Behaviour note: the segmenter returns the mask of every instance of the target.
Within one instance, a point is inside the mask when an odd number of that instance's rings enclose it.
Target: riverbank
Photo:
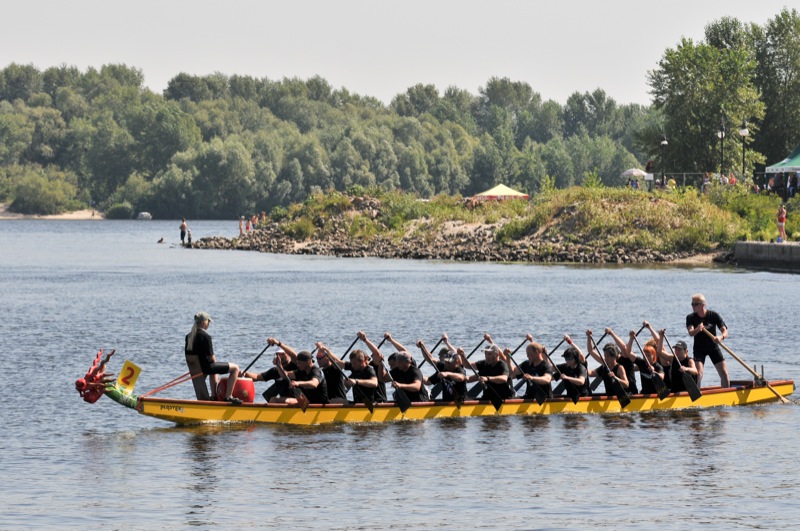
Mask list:
[[[59,220],[100,220],[104,219],[103,214],[95,210],[89,209],[80,210],[56,215],[27,215],[10,212],[8,209],[9,204],[5,203],[0,203],[0,220],[23,219],[36,219]]]
[[[320,196],[300,206],[292,206],[286,213],[234,238],[210,237],[194,242],[196,248],[242,250],[281,254],[484,262],[576,263],[597,264],[641,264],[664,263],[707,266],[713,262],[730,263],[732,255],[727,247],[707,242],[697,246],[683,245],[684,249],[658,245],[658,240],[669,238],[668,230],[680,230],[680,224],[688,221],[670,215],[675,208],[674,203],[664,200],[648,201],[630,221],[604,220],[611,229],[599,228],[598,215],[583,213],[577,203],[562,203],[537,219],[529,204],[488,204],[470,208],[453,202],[443,205],[415,202],[397,206],[398,202],[408,200],[394,196],[368,197]],[[602,200],[607,204],[598,212],[605,218],[613,211],[629,211],[638,199],[617,201],[613,198]],[[670,225],[663,229],[659,222],[666,218]]]

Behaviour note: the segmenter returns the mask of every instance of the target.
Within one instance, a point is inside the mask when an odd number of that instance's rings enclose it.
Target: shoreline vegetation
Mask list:
[[[233,238],[216,237],[202,238],[192,245],[197,248],[243,250],[288,254],[468,261],[609,264],[700,263],[731,262],[735,240],[768,240],[779,198],[752,194],[741,188],[716,189],[704,196],[692,188],[647,193],[636,190],[598,186],[546,191],[530,200],[491,201],[475,203],[457,196],[439,195],[430,200],[422,200],[411,194],[354,187],[346,193],[334,192],[316,194],[302,203],[274,209],[254,230]],[[728,207],[715,205],[715,198]]]
[[[0,220],[34,219],[51,220],[102,220],[106,218],[103,213],[97,210],[91,209],[85,209],[51,215],[22,214],[9,211],[9,203],[0,203]]]

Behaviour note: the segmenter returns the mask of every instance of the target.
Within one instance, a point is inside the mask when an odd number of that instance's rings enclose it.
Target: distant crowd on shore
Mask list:
[[[243,236],[247,234],[256,229],[259,223],[266,223],[267,219],[266,212],[262,210],[260,214],[254,214],[248,217],[244,216],[240,216],[239,223],[239,235]]]

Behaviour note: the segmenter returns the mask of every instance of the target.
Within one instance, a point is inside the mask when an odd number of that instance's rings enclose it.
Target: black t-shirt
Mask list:
[[[439,372],[429,377],[429,381],[433,384],[436,384],[443,380],[442,400],[447,401],[453,401],[455,398],[455,391],[464,400],[467,396],[467,388],[466,381],[457,382],[447,378],[443,379],[439,377]],[[466,370],[461,365],[452,370],[448,370],[444,362],[437,362],[436,365],[439,371],[444,372],[449,372],[458,373],[466,376]]]
[[[420,370],[412,364],[407,371],[402,371],[398,368],[391,369],[390,374],[395,381],[402,384],[410,384],[416,381],[422,382],[421,386],[419,391],[412,391],[404,390],[411,402],[421,402],[430,400],[427,390],[424,384],[424,378]]]
[[[634,362],[625,356],[619,356],[616,362],[624,368],[629,385],[626,391],[630,394],[638,394],[638,389],[635,376]]]
[[[637,357],[634,362],[639,369],[642,384],[641,393],[646,394],[654,394],[658,391],[656,391],[652,373],[646,361],[642,357]],[[652,364],[654,369],[663,379],[664,375],[664,368],[657,362]]]
[[[669,384],[671,392],[683,392],[687,391],[681,372],[678,367],[678,363],[684,367],[689,367],[690,359],[687,355],[682,361],[677,360],[677,358],[673,358],[669,368]],[[696,376],[692,374],[689,376],[696,380]]]
[[[313,366],[310,374],[300,370],[294,370],[295,381],[309,381],[315,378],[319,380],[319,385],[313,389],[301,387],[300,389],[305,395],[310,404],[327,404],[328,400],[327,383],[320,368],[316,366]]]
[[[374,402],[375,402],[376,389],[357,385],[353,386],[353,401],[356,403],[365,403],[364,395]],[[357,371],[351,369],[350,379],[364,379],[364,380],[376,378],[376,374],[372,366],[367,366],[363,369]]]
[[[534,367],[528,359],[519,364],[519,369],[524,373],[540,377],[546,374],[554,375],[554,370],[546,360],[544,360]],[[524,398],[536,398],[536,393],[533,389],[533,385],[538,385],[539,388],[542,389],[548,398],[553,398],[552,388],[551,384],[537,384],[532,382],[528,384]],[[522,374],[518,374],[515,378],[523,378]]]
[[[573,378],[577,378],[584,377],[584,382],[582,386],[577,386],[580,396],[590,396],[590,388],[587,368],[583,364],[579,363],[574,368],[570,367],[568,363],[558,364],[559,371],[564,375]]]
[[[717,313],[708,309],[704,318],[700,318],[697,314],[693,312],[686,317],[686,324],[687,330],[690,326],[696,328],[702,323],[706,329],[714,335],[717,335],[717,329],[727,328],[721,316]],[[719,347],[705,332],[700,332],[694,336],[693,349],[693,354],[703,354],[720,353]]]
[[[333,366],[329,366],[322,369],[326,382],[328,395],[328,399],[340,398],[347,399],[347,390],[344,381],[344,377],[342,372]]]
[[[490,365],[484,360],[479,360],[475,365],[479,376],[492,377],[492,376],[509,375],[509,370],[508,366],[504,361],[498,360],[495,364]],[[498,383],[488,382],[487,385],[494,389],[501,398],[505,399],[513,397],[512,389],[508,382],[502,383]],[[481,398],[489,400],[489,396],[485,390]]]
[[[198,328],[196,332],[191,351],[189,349],[189,338],[191,334],[187,334],[185,338],[185,355],[198,355],[198,360],[204,374],[210,374],[210,367],[214,354],[212,338],[205,330]]]

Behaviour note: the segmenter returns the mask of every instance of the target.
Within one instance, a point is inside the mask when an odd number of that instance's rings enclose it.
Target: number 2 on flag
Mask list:
[[[126,360],[121,370],[117,380],[117,386],[126,394],[130,395],[133,391],[137,379],[142,369],[128,360]]]

